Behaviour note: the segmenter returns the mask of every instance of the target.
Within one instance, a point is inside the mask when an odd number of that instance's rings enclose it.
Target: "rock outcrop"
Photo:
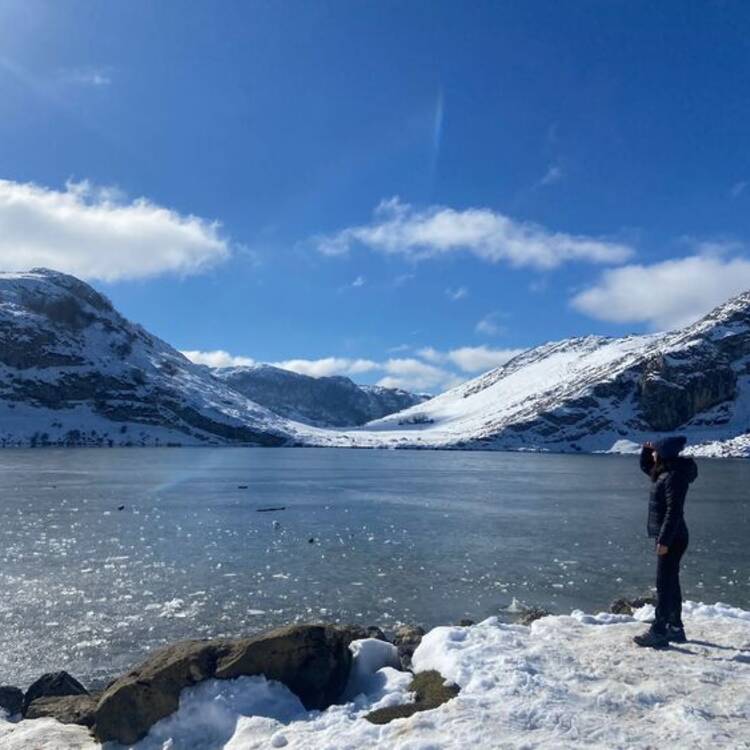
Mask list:
[[[32,701],[25,714],[24,719],[52,718],[64,724],[77,724],[91,728],[94,724],[97,704],[97,696],[87,695],[78,695],[38,698]]]
[[[0,686],[0,709],[6,712],[9,716],[13,716],[22,713],[24,693],[21,689],[13,686]]]
[[[263,674],[268,679],[280,681],[296,694],[307,709],[323,709],[335,702],[345,688],[351,664],[351,655],[348,646],[352,636],[344,629],[325,625],[300,625],[277,629],[253,638],[209,641],[191,641],[172,645],[155,653],[141,665],[109,685],[100,698],[96,711],[95,734],[100,741],[117,741],[124,744],[132,744],[145,736],[152,725],[178,708],[180,694],[183,689],[210,678],[226,679]]]
[[[60,671],[53,673],[46,673],[34,682],[26,691],[23,702],[23,713],[26,714],[31,704],[41,698],[71,696],[87,696],[89,691],[76,679],[65,671]]]

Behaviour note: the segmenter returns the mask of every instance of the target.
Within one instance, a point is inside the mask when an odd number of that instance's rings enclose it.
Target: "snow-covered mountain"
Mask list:
[[[626,450],[659,433],[679,431],[689,436],[694,453],[710,455],[750,455],[750,291],[723,304],[695,324],[674,332],[619,338],[589,337],[564,340],[530,349],[498,368],[419,405],[327,440],[331,443],[383,447],[459,447],[510,450],[591,451]]]
[[[266,407],[275,413],[293,420],[321,427],[348,427],[361,425],[424,402],[429,396],[408,392],[404,390],[356,384],[347,377],[312,377],[265,364],[249,366],[221,368],[213,370],[214,375],[253,401]]]
[[[72,276],[42,269],[24,273],[0,273],[0,446],[58,444],[93,445],[215,444],[238,443],[285,445],[295,427],[239,393],[159,339],[122,317],[105,297]]]
[[[662,432],[685,432],[696,454],[750,456],[750,291],[729,301],[693,325],[674,332],[621,338],[585,337],[550,343],[528,350],[502,366],[441,395],[353,429],[314,427],[300,421],[326,423],[348,418],[361,420],[419,397],[400,392],[361,388],[342,378],[312,379],[268,367],[252,368],[253,392],[243,368],[217,373],[187,360],[181,353],[118,314],[107,299],[76,278],[44,269],[23,273],[0,273],[0,446],[58,444],[111,445],[134,444],[243,444],[577,451],[626,450]],[[273,404],[273,411],[256,402]]]

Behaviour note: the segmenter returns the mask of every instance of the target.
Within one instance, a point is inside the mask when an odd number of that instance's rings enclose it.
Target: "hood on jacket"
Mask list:
[[[677,458],[672,459],[671,463],[674,467],[674,471],[679,472],[686,479],[688,483],[692,483],[698,477],[698,470],[695,461],[689,457],[678,456]]]
[[[654,450],[658,453],[661,458],[667,460],[676,458],[684,448],[688,439],[684,436],[669,436],[654,442],[653,446]]]

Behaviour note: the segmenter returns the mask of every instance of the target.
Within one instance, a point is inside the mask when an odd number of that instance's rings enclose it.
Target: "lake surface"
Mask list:
[[[133,665],[150,649],[174,639],[244,634],[295,621],[321,620],[377,624],[386,629],[402,622],[431,626],[500,614],[514,599],[564,613],[576,608],[599,612],[616,596],[647,592],[653,580],[654,553],[645,536],[648,484],[634,457],[455,452],[224,448],[220,449],[0,450],[0,683],[25,686],[43,672],[65,668],[87,684],[98,685]],[[750,461],[702,460],[686,506],[692,542],[684,562],[683,588],[686,598],[750,607]],[[284,511],[258,512],[260,508],[283,507]]]

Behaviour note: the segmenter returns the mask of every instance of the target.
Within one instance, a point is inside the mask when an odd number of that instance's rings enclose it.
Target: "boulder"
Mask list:
[[[315,626],[292,626],[280,628],[253,638],[239,640],[232,643],[228,652],[220,657],[215,674],[218,679],[230,679],[245,675],[263,674],[266,678],[281,682],[297,695],[307,710],[327,708],[337,700],[346,686],[351,664],[351,654],[348,647],[350,642],[344,630],[330,626],[319,625]]]
[[[157,651],[142,664],[107,687],[98,703],[96,714],[95,735],[100,742],[114,740],[126,745],[133,744],[146,735],[153,724],[178,709],[180,693],[183,689],[209,678],[226,679],[263,674],[268,679],[280,681],[296,694],[307,709],[324,709],[336,701],[345,688],[351,664],[351,654],[348,648],[351,638],[345,629],[323,625],[300,625],[280,628],[251,638],[226,640],[182,642]]]
[[[88,691],[81,683],[65,671],[61,671],[53,673],[45,673],[28,688],[25,694],[23,704],[23,713],[25,717],[29,706],[34,700],[44,697],[55,697],[77,695],[87,695]]]
[[[23,709],[23,702],[24,694],[22,690],[16,687],[10,686],[0,686],[0,709],[4,710],[11,716],[21,713]]]
[[[225,643],[218,641],[185,641],[168,646],[155,652],[143,663],[130,672],[111,683],[102,694],[96,709],[95,736],[102,742],[112,740],[128,745],[133,744],[143,737],[154,723],[172,713],[178,708],[180,692],[185,688],[214,676],[218,654],[229,649]]]
[[[393,644],[397,646],[399,658],[403,670],[409,670],[411,667],[412,655],[421,642],[422,638],[425,634],[425,630],[422,627],[405,625],[396,629],[392,640]]]
[[[46,697],[38,698],[32,701],[25,714],[25,719],[53,718],[64,724],[77,724],[91,728],[94,723],[98,696],[86,695],[70,695],[68,696]]]

